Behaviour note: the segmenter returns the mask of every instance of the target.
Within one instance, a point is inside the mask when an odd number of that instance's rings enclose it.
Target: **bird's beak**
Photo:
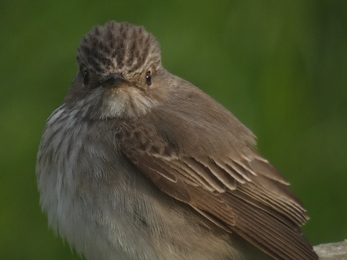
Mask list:
[[[127,82],[122,75],[117,73],[112,73],[104,82],[103,81],[101,85],[106,88],[116,88],[126,83],[128,83]]]

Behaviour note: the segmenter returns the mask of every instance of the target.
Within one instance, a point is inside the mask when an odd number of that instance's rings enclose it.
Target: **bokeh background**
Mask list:
[[[340,241],[347,238],[347,1],[328,0],[264,1],[253,0],[195,1],[180,0],[170,1],[71,1],[5,0],[0,2],[0,88],[0,259],[52,259],[80,259],[74,252],[48,229],[46,216],[41,213],[35,175],[35,157],[46,118],[61,102],[77,69],[74,58],[81,37],[96,24],[102,24],[109,20],[125,21],[144,26],[156,36],[161,45],[164,66],[170,71],[194,83],[228,108],[257,135],[260,152],[274,164],[292,183],[292,189],[302,200],[311,218],[303,230],[313,244]]]

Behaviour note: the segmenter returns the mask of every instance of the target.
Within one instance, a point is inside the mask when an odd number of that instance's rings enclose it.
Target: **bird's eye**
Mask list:
[[[152,83],[151,78],[151,73],[152,72],[148,71],[146,73],[146,82],[149,87]]]
[[[84,69],[83,71],[84,85],[87,85],[89,81],[89,74],[87,69]]]

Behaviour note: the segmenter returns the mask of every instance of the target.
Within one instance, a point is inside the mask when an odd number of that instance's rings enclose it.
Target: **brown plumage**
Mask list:
[[[167,72],[161,65],[159,45],[153,36],[140,27],[124,23],[109,22],[102,27],[96,27],[82,39],[77,55],[79,71],[63,103],[48,120],[40,146],[37,164],[38,180],[43,210],[47,211],[50,222],[67,240],[90,259],[266,259],[265,255],[247,245],[246,241],[275,259],[292,259],[298,260],[319,259],[299,228],[308,220],[304,207],[297,198],[288,188],[288,183],[280,173],[256,151],[254,135],[225,108],[190,83]],[[96,235],[94,245],[85,234],[92,232]],[[77,228],[72,224],[76,218],[80,220]]]

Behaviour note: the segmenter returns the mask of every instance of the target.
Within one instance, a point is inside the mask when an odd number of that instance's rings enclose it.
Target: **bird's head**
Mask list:
[[[92,119],[102,119],[118,117],[136,117],[146,113],[157,103],[157,97],[153,90],[158,87],[154,79],[161,69],[161,57],[159,44],[153,36],[140,26],[136,26],[125,23],[118,23],[111,21],[102,26],[95,27],[87,34],[82,39],[77,51],[76,60],[79,68],[77,74],[67,95],[64,100],[65,104],[72,106],[81,105],[81,110]]]

